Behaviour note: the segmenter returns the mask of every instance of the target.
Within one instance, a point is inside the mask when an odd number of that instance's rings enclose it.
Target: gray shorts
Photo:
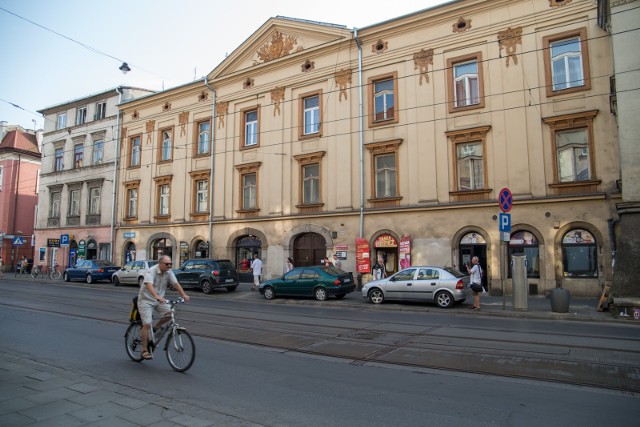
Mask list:
[[[169,315],[171,309],[169,304],[162,304],[156,301],[138,300],[138,311],[140,315],[143,325],[150,325],[153,320],[153,314],[155,310],[157,317],[165,317]]]

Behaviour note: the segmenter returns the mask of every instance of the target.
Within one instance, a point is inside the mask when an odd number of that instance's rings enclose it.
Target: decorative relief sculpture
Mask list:
[[[297,42],[297,37],[289,35],[285,36],[280,32],[276,30],[272,36],[271,41],[267,43],[258,50],[257,54],[260,60],[264,62],[268,62],[272,60],[277,59],[290,54]]]
[[[513,58],[514,65],[518,65],[518,59],[516,53],[516,48],[518,44],[522,44],[522,27],[512,28],[510,27],[506,30],[499,32],[497,37],[499,41],[500,53],[504,46],[507,57],[506,61],[506,65],[508,68],[510,58]]]
[[[372,52],[380,54],[384,52],[388,49],[388,42],[384,41],[380,38],[376,43],[372,45]]]
[[[347,92],[347,84],[352,82],[351,81],[352,69],[343,69],[335,73],[335,79],[340,89],[339,102],[342,100],[343,94],[346,101],[348,99]]]
[[[549,0],[549,3],[550,7],[561,7],[566,5],[572,2],[572,0]]]
[[[429,65],[433,65],[433,56],[434,52],[433,49],[420,49],[422,50],[413,54],[414,62],[415,66],[414,69],[420,69],[420,77],[419,84],[422,85],[423,76],[428,84],[429,83],[428,68]]]
[[[462,17],[460,17],[458,21],[452,25],[454,34],[455,33],[461,33],[471,28],[471,19],[466,19]]]
[[[155,120],[150,120],[146,122],[147,144],[152,142],[151,141],[151,140],[155,125]]]
[[[198,100],[199,102],[206,101],[208,98],[209,93],[203,90],[199,96],[198,95]]]
[[[229,102],[219,102],[217,103],[216,104],[216,112],[219,119],[218,124],[218,128],[223,127],[224,127],[224,123],[225,117],[226,116],[228,112]]]
[[[131,119],[135,119],[134,120],[139,118],[139,112],[136,110],[134,110],[131,117],[133,118]]]
[[[162,109],[164,112],[169,111],[171,108],[171,103],[167,101],[163,106]]]
[[[243,89],[246,89],[250,88],[254,86],[254,79],[248,78],[243,82]]]
[[[186,111],[179,114],[179,123],[181,127],[181,131],[180,136],[185,135],[186,133],[186,125],[188,124],[189,118],[189,112],[186,112]]]
[[[271,100],[274,105],[274,111],[273,116],[275,117],[277,111],[278,115],[280,115],[280,103],[284,100],[284,96],[285,88],[283,87],[275,87],[275,88],[271,90]]]
[[[315,62],[308,60],[301,66],[302,73],[303,72],[305,72],[313,70],[315,67]]]

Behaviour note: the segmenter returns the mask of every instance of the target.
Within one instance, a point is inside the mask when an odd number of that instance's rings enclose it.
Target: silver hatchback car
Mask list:
[[[362,297],[375,304],[380,304],[387,300],[404,300],[434,302],[441,308],[449,308],[456,302],[462,302],[473,293],[469,288],[470,280],[469,276],[451,267],[413,266],[402,270],[387,278],[372,281],[365,284],[362,290]]]
[[[157,264],[157,260],[137,260],[129,262],[123,267],[112,275],[112,281],[115,286],[118,286],[122,284],[136,284],[140,285],[143,283],[144,277],[150,268],[156,264]]]

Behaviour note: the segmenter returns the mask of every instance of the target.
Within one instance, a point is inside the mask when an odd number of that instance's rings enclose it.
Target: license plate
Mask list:
[[[233,279],[227,279],[226,278],[225,283],[229,283],[233,282]]]
[[[349,283],[352,281],[349,279],[344,279],[344,283]]]

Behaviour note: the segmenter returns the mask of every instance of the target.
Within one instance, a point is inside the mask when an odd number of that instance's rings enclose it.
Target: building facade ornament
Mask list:
[[[433,65],[433,56],[434,52],[433,49],[422,49],[418,52],[414,53],[413,57],[415,66],[414,69],[419,69],[420,75],[419,85],[422,85],[423,76],[428,84],[429,83],[428,68],[429,65]]]
[[[281,114],[280,108],[280,104],[284,99],[285,88],[283,87],[275,87],[275,88],[271,90],[271,100],[274,106],[274,110],[273,114],[274,118],[277,112],[280,116],[280,112]]]
[[[200,102],[205,101],[207,100],[209,95],[208,92],[207,92],[203,90],[198,97],[198,101]]]
[[[163,112],[169,111],[171,108],[171,103],[167,101],[167,103],[166,101],[162,108]]]
[[[306,72],[314,70],[315,66],[315,62],[314,61],[306,60],[304,64],[302,64],[301,69],[302,72]]]
[[[179,123],[181,127],[181,131],[180,136],[182,136],[186,134],[186,125],[188,124],[189,118],[189,113],[190,112],[186,111],[185,112],[181,112],[179,115]]]
[[[254,79],[248,77],[243,83],[243,89],[247,89],[253,87],[255,83],[254,80]]]
[[[224,121],[226,116],[228,112],[229,102],[220,102],[216,103],[216,112],[219,119],[218,124],[218,128],[223,127],[225,126]]]
[[[146,122],[147,144],[151,142],[154,129],[155,125],[155,120],[150,120]]]
[[[550,7],[561,7],[569,4],[573,1],[571,0],[549,0],[549,3]]]
[[[455,33],[461,33],[469,29],[471,29],[471,24],[472,20],[470,19],[466,19],[462,17],[460,17],[457,22],[452,25],[453,31]]]
[[[377,42],[372,45],[372,52],[375,53],[380,54],[388,50],[388,42],[381,39],[380,38]]]
[[[342,100],[343,94],[346,101],[348,99],[347,92],[347,84],[351,83],[351,79],[352,71],[351,69],[343,69],[336,72],[335,75],[335,80],[339,87],[340,93],[339,98],[339,102]]]
[[[270,41],[266,43],[261,47],[259,49],[257,53],[259,60],[266,63],[272,60],[277,59],[290,54],[291,52],[297,44],[297,37],[289,35],[284,35],[280,32],[276,30],[273,34]],[[300,52],[300,49],[296,50]]]
[[[504,46],[507,57],[506,62],[506,67],[508,67],[510,58],[513,58],[514,65],[518,65],[518,59],[516,53],[516,47],[518,44],[522,44],[522,27],[513,28],[510,27],[506,30],[499,32],[497,37],[499,41],[500,53]]]

